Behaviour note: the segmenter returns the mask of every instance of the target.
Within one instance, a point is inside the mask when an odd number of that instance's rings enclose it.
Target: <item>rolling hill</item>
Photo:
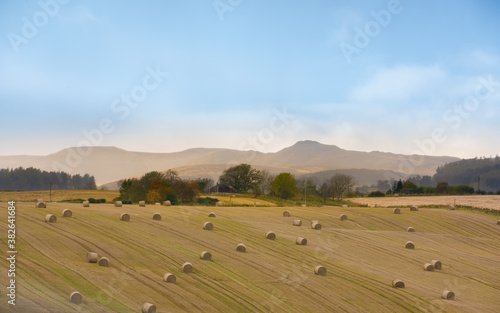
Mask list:
[[[267,168],[273,172],[286,171],[296,174],[304,174],[337,169],[359,169],[382,170],[400,172],[404,169],[403,164],[411,156],[381,152],[362,152],[345,150],[333,145],[326,145],[312,141],[301,141],[292,146],[274,153],[264,153],[253,151],[242,151],[227,149],[196,148],[174,153],[149,153],[128,151],[114,147],[70,148],[45,156],[0,156],[0,168],[33,167],[49,171],[64,171],[71,174],[83,174],[87,173],[94,176],[98,185],[128,177],[138,176],[153,170],[164,171],[170,169],[181,169],[193,176],[200,177],[207,177],[206,168],[211,167],[214,176],[219,176],[223,169],[235,164],[248,163],[258,168]],[[414,164],[413,170],[415,174],[434,174],[437,167],[450,162],[458,160],[458,158],[443,156],[424,156],[418,164]]]
[[[290,207],[291,217],[282,217],[283,208],[269,207],[175,207],[130,205],[118,208],[108,204],[92,205],[86,209],[80,204],[48,203],[46,209],[34,208],[32,201],[17,204],[17,225],[20,230],[17,240],[18,261],[16,271],[17,295],[16,312],[140,312],[143,302],[155,303],[158,312],[450,312],[499,312],[500,306],[497,296],[500,290],[498,259],[500,255],[500,227],[493,216],[459,211],[426,209],[411,213],[407,207],[399,214],[393,214],[390,208],[325,207],[321,208]],[[108,258],[111,264],[106,268],[85,261],[85,256],[90,250]],[[441,260],[442,270],[425,271],[423,265],[432,260]],[[8,237],[5,213],[0,226],[0,241],[5,243]],[[4,290],[0,294],[0,312],[10,312],[6,294]],[[72,291],[78,291],[84,296],[81,304],[70,303],[69,296]],[[457,297],[454,301],[440,299],[444,289],[453,291]],[[190,274],[183,273],[180,268],[184,262],[191,262],[195,271]],[[173,273],[177,278],[176,283],[165,283],[162,277],[167,273]],[[405,288],[397,289],[390,286],[394,278],[404,280]],[[318,231],[309,227],[310,220],[319,220],[324,227]],[[327,269],[326,276],[315,275],[314,268],[320,264]],[[200,260],[201,251],[210,251],[214,258],[210,261]],[[57,216],[57,223],[43,222],[47,212]],[[0,262],[1,277],[7,277],[8,262]],[[203,231],[202,226],[207,220],[215,224],[212,231]],[[130,222],[120,222],[119,217],[124,211],[131,215]],[[74,216],[64,219],[61,214],[62,209],[71,209]],[[295,245],[296,236],[307,238],[307,245]],[[266,239],[264,235],[270,229],[278,236],[275,240]],[[247,253],[236,252],[237,243],[245,243]],[[404,248],[408,239],[416,245],[414,250]],[[304,224],[300,227],[291,225],[294,219],[301,219]],[[151,219],[155,211],[163,215],[160,221]],[[210,211],[216,212],[217,218],[207,218]],[[347,214],[348,220],[340,221],[339,214]],[[4,201],[0,206],[3,213],[8,211]],[[406,232],[408,226],[414,227],[415,233]]]

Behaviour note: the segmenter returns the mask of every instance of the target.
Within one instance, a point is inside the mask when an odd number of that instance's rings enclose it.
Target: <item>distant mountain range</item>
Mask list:
[[[326,145],[313,141],[300,141],[293,145],[274,153],[265,153],[254,151],[242,151],[229,149],[207,148],[196,148],[174,153],[149,153],[128,151],[114,147],[70,148],[45,156],[0,156],[0,168],[33,167],[49,171],[64,171],[70,174],[89,174],[95,176],[97,184],[104,184],[125,178],[139,176],[149,171],[163,171],[174,168],[184,178],[209,177],[216,180],[223,170],[235,164],[246,163],[260,169],[266,169],[273,173],[287,171],[299,177],[303,175],[311,176],[312,173],[336,170],[349,170],[356,179],[358,184],[370,184],[386,177],[407,177],[400,171],[408,169],[405,165],[409,164],[410,156],[377,151],[371,152],[365,152],[345,150],[333,145]],[[427,156],[412,158],[419,160],[418,164],[411,163],[413,168],[411,175],[433,175],[438,167],[450,162],[458,161],[460,158],[445,156]]]

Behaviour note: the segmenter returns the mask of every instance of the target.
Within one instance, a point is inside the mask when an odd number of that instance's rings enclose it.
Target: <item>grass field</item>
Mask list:
[[[109,204],[96,204],[84,209],[81,204],[49,203],[46,209],[34,208],[33,203],[22,203],[17,205],[17,299],[16,312],[139,312],[144,301],[154,303],[160,312],[499,312],[500,274],[500,226],[493,217],[482,214],[434,209],[421,209],[415,213],[403,208],[401,215],[395,215],[390,208],[310,208],[298,207],[288,208],[292,217],[282,217],[283,208],[269,207],[177,207],[125,205],[118,209]],[[0,270],[3,285],[0,297],[0,312],[9,312],[6,293],[8,263],[2,258]],[[1,202],[0,249],[7,252],[7,203]],[[111,259],[109,268],[86,263],[85,256],[89,250]],[[422,265],[434,259],[443,262],[443,270],[425,272]],[[69,302],[69,294],[75,290],[81,291],[84,303],[77,305]],[[444,288],[455,292],[456,298],[453,302],[439,299]],[[169,271],[177,276],[177,284],[167,284],[161,279]],[[407,286],[403,289],[393,289],[390,284],[394,278],[401,278]],[[192,274],[181,273],[180,267],[185,262],[191,262],[195,268]],[[324,265],[329,273],[325,277],[314,275],[314,267]],[[309,222],[314,219],[319,220],[324,227],[321,231],[310,229]],[[49,224],[43,221],[47,213],[56,214],[58,223]],[[213,261],[200,260],[199,255],[206,249],[213,254]],[[210,220],[214,225],[214,231],[204,231],[201,225]],[[295,245],[297,235],[308,239],[307,246]],[[118,221],[121,212],[130,213],[131,222]],[[274,241],[265,239],[265,232],[273,230],[278,238]],[[247,245],[247,253],[236,252],[236,245],[241,242]],[[67,208],[73,210],[73,218],[63,218],[61,211]],[[415,250],[404,249],[404,243],[411,239],[416,245]],[[153,212],[162,213],[162,221],[153,221]],[[292,226],[293,219],[302,219],[303,227]],[[405,232],[408,225],[415,227],[416,233]],[[347,214],[348,221],[338,220],[341,213]],[[211,210],[217,214],[216,218],[206,217]]]
[[[15,201],[36,201],[36,199],[42,199],[45,201],[55,201],[55,202],[67,200],[78,199],[83,199],[85,200],[89,198],[102,199],[106,199],[107,202],[112,202],[113,199],[119,196],[119,191],[87,190],[54,190],[51,192],[48,190],[44,191],[18,191],[20,192],[12,191],[13,192],[5,191],[0,191],[0,201],[6,202],[14,200]]]

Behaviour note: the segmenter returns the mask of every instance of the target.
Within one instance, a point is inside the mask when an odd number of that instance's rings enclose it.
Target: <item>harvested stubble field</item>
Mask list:
[[[289,208],[291,217],[283,217],[283,208],[269,207],[177,207],[125,205],[119,209],[110,204],[95,204],[86,209],[80,204],[48,203],[46,210],[35,208],[33,203],[21,203],[17,208],[17,299],[16,312],[139,312],[144,302],[154,303],[160,312],[499,312],[500,274],[500,229],[494,217],[468,212],[424,208],[415,213],[404,207],[397,216],[388,208],[307,208],[303,207]],[[3,251],[7,251],[7,203],[3,202],[1,206],[0,235]],[[109,259],[109,268],[86,262],[85,256],[91,250]],[[442,269],[428,272],[422,266],[432,260],[442,261]],[[68,299],[73,291],[80,291],[84,299],[81,304],[72,304]],[[0,312],[9,312],[4,287],[0,297]],[[454,301],[440,299],[444,289],[453,291],[457,297]],[[396,277],[406,284],[405,289],[395,289],[390,285]],[[194,273],[182,273],[181,266],[186,262],[193,263]],[[320,264],[327,268],[326,276],[314,275],[314,268]],[[58,216],[57,223],[44,223],[44,216],[49,213]],[[167,283],[162,279],[167,272],[177,276],[176,283]],[[309,228],[310,220],[318,220],[323,226],[320,231]],[[213,256],[212,261],[200,260],[201,251],[209,251]],[[269,229],[277,234],[276,240],[268,240],[264,236]],[[126,212],[131,216],[130,222],[119,221],[120,214]],[[206,220],[215,224],[212,231],[202,230]],[[307,245],[295,245],[297,236],[307,238]],[[1,276],[6,277],[7,265],[5,258],[1,263]],[[73,212],[71,219],[61,217],[63,208]],[[235,251],[239,242],[246,245],[246,253]],[[410,239],[415,245],[414,251],[403,247]],[[302,219],[303,227],[293,226],[293,219]],[[160,222],[152,219],[154,212],[162,214]],[[415,227],[416,233],[406,232],[408,226]],[[345,213],[349,219],[342,221],[338,218]],[[216,213],[216,218],[207,217],[211,211]]]
[[[500,210],[500,195],[473,195],[469,196],[412,196],[390,197],[378,197],[352,198],[347,200],[362,204],[366,204],[373,207],[376,204],[380,206],[404,206],[415,205],[419,206],[428,205],[440,205],[444,206],[451,205],[459,205],[476,207]]]

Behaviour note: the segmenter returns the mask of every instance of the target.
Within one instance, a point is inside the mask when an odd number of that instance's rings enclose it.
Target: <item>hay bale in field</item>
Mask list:
[[[101,257],[98,262],[98,265],[101,266],[105,267],[109,267],[109,261],[107,257]]]
[[[82,301],[82,296],[80,292],[76,291],[75,291],[70,294],[70,302],[77,304],[80,304]]]
[[[36,208],[46,208],[46,203],[42,201],[41,202],[37,202],[35,205]]]
[[[442,268],[442,263],[438,260],[432,260],[431,263],[433,265],[434,269],[439,270],[443,269]]]
[[[296,245],[307,245],[307,239],[302,237],[297,237],[296,240]]]
[[[261,205],[261,203],[259,202],[255,202],[254,205],[256,207],[260,207]]]
[[[441,295],[441,298],[447,300],[453,300],[455,299],[455,295],[452,291],[444,290]]]
[[[213,212],[210,212],[208,216],[208,217],[212,217],[215,218],[216,216],[217,215]]]
[[[55,215],[51,214],[47,214],[45,217],[45,222],[52,223],[58,222],[57,221],[57,217]]]
[[[290,212],[287,210],[286,209],[283,213],[283,217],[290,217]]]
[[[340,217],[341,222],[342,221],[347,220],[347,215],[345,214],[341,214]]]
[[[407,232],[415,232],[415,229],[414,228],[410,226],[410,227],[407,228]]]
[[[185,273],[192,273],[193,271],[193,267],[191,263],[187,262],[182,265],[182,271]]]
[[[146,204],[145,201],[139,201],[139,203],[138,203],[140,207],[145,207]]]
[[[161,214],[159,213],[154,213],[153,216],[153,220],[159,220],[157,221],[161,220]]]
[[[322,225],[317,221],[311,221],[311,228],[316,230],[320,230],[322,229]]]
[[[64,209],[62,212],[63,217],[72,217],[72,211],[68,209]]]
[[[453,205],[449,205],[448,208],[448,210],[455,210],[455,206]]]
[[[394,208],[393,211],[394,214],[400,214],[401,212],[399,208]]]
[[[302,226],[302,221],[298,219],[293,221],[293,226]]]
[[[216,206],[218,207],[222,207],[224,205],[222,201],[218,201],[217,203],[216,201]]]
[[[115,201],[114,204],[115,207],[122,207],[123,203],[122,205],[122,201]]]
[[[498,220],[497,223],[497,225],[500,225],[500,220]]]
[[[406,241],[405,248],[410,249],[414,249],[415,247],[413,242],[412,241],[408,241],[407,243]]]
[[[163,278],[164,281],[168,283],[176,283],[176,276],[174,274],[170,273],[166,273]]]
[[[236,251],[241,252],[246,252],[246,246],[242,243],[241,243],[237,245],[236,250]]]
[[[130,221],[130,217],[129,214],[125,213],[122,213],[120,216],[120,221],[124,221],[126,222]]]
[[[142,309],[142,313],[156,313],[156,306],[153,304],[147,302],[143,304]]]
[[[276,238],[276,236],[274,232],[270,231],[269,230],[266,234],[266,239],[275,240]]]
[[[327,272],[326,268],[323,266],[319,265],[315,267],[314,271],[316,275],[325,276],[326,276]]]
[[[347,208],[348,206],[349,205],[344,205],[346,204],[342,205],[342,208]]]
[[[89,207],[90,205],[89,201],[84,201],[82,202],[83,206],[84,207]]]
[[[161,205],[161,203],[157,202],[156,201],[155,205]]]
[[[209,231],[213,230],[213,224],[209,222],[205,222],[203,226],[204,231],[205,230],[209,230]]]
[[[434,266],[430,263],[425,263],[424,266],[424,270],[427,271],[434,271]]]
[[[204,260],[208,260],[208,261],[212,260],[212,255],[211,253],[207,251],[202,251],[200,255],[200,259]]]
[[[168,200],[167,200],[163,202],[163,205],[166,206],[171,206],[171,202]]]
[[[410,211],[418,211],[418,206],[414,205],[410,207]]]
[[[405,285],[403,281],[399,279],[394,279],[392,282],[392,287],[397,288],[405,288]]]
[[[86,257],[86,261],[89,263],[97,263],[98,261],[98,254],[94,252],[87,252]]]

